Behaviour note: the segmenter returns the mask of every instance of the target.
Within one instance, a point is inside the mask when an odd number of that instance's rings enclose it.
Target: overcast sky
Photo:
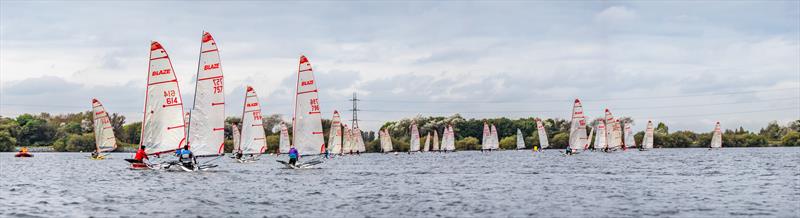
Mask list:
[[[457,112],[468,118],[505,117],[551,117],[568,118],[574,98],[583,99],[587,115],[598,118],[607,107],[616,115],[633,117],[640,131],[648,119],[667,123],[672,130],[712,131],[714,121],[721,121],[724,128],[744,127],[755,131],[775,119],[782,124],[800,118],[800,2],[695,1],[631,2],[620,1],[528,2],[317,2],[109,2],[99,1],[57,2],[0,2],[0,116],[42,112],[61,113],[91,110],[90,98],[99,98],[110,112],[126,114],[129,122],[141,120],[150,40],[160,41],[169,53],[177,73],[186,107],[190,108],[202,30],[211,32],[219,44],[225,78],[226,108],[228,116],[240,116],[245,86],[252,85],[260,96],[265,114],[279,113],[291,120],[298,58],[304,53],[314,67],[324,117],[330,118],[333,110],[345,111],[352,107],[348,99],[357,90],[361,99],[360,125],[372,131],[385,121],[414,116],[449,115]]]

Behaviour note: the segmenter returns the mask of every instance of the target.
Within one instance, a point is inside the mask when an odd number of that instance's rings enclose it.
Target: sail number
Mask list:
[[[310,99],[311,111],[312,112],[319,112],[320,110],[319,106],[319,102],[317,98],[312,98],[314,99]]]
[[[253,119],[254,121],[258,121],[263,119],[260,111],[253,111]]]
[[[223,89],[222,82],[222,78],[216,78],[212,80],[214,86],[213,87],[213,93],[216,94],[222,93]]]
[[[163,96],[164,94],[165,101],[167,105],[181,104],[176,95],[176,94],[175,90],[167,90],[169,91],[164,91]]]

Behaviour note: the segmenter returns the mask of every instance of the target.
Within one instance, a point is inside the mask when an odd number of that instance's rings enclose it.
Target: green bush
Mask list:
[[[516,149],[516,137],[514,136],[510,136],[506,137],[501,140],[500,141],[500,148],[505,149],[511,150]]]
[[[90,133],[78,135],[77,134],[69,135],[66,139],[66,143],[65,150],[71,152],[77,152],[82,151],[86,152],[95,150],[95,142],[94,135]]]
[[[561,132],[557,134],[556,134],[550,142],[551,146],[551,148],[560,149],[564,149],[568,146],[569,142],[569,133],[567,132]]]
[[[0,152],[9,152],[14,150],[14,146],[16,145],[16,139],[12,137],[9,131],[4,131],[0,130]]]
[[[480,150],[480,146],[479,142],[480,142],[477,138],[473,137],[466,137],[464,138],[456,141],[455,146],[456,146],[456,150]]]
[[[782,137],[781,144],[784,146],[800,146],[800,134],[799,132],[791,131],[786,134],[786,135]]]

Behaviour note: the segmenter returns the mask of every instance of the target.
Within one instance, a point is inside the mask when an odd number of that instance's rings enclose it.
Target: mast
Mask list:
[[[185,143],[186,137],[183,104],[177,79],[167,52],[160,43],[153,41],[151,44],[150,52],[147,84],[140,146],[146,146],[145,152],[149,155],[153,155],[173,151],[178,149]]]
[[[115,150],[117,146],[116,141],[110,119],[107,112],[98,99],[92,99],[92,104],[95,141],[96,143],[96,150],[98,153],[103,152],[107,152]]]

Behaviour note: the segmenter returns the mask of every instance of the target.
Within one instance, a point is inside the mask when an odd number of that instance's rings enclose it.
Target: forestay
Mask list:
[[[722,146],[722,136],[721,127],[719,122],[716,122],[715,128],[714,129],[710,146],[712,148],[721,148]]]
[[[541,119],[537,119],[536,121],[537,127],[538,136],[541,150],[546,148],[549,147],[549,142],[548,140],[546,131]]]
[[[570,133],[569,138],[569,145],[570,149],[576,150],[582,150],[587,143],[587,138],[585,117],[583,112],[582,105],[579,99],[576,99],[574,102],[571,119]]]
[[[246,90],[245,100],[243,109],[242,122],[241,143],[239,153],[244,154],[260,154],[266,151],[267,147],[263,125],[263,119],[260,104],[256,92],[252,87],[248,86]]]
[[[96,146],[96,152],[107,152],[115,150],[117,146],[116,140],[110,118],[107,112],[102,104],[96,99],[92,99],[94,131]]]
[[[324,146],[324,141],[322,129],[320,106],[318,96],[318,91],[311,64],[305,56],[301,56],[298,70],[298,74],[296,86],[296,90],[293,131],[294,137],[293,143],[300,155],[313,155],[320,154],[321,150]]]
[[[193,108],[191,111],[188,134],[188,143],[195,156],[208,156],[221,155],[224,151],[224,129],[225,121],[223,80],[223,76],[217,44],[210,33],[206,32],[202,35],[200,56],[198,65],[195,95]]]
[[[154,41],[151,43],[148,75],[141,135],[140,145],[146,146],[145,151],[148,155],[163,153],[175,150],[185,143],[185,124],[183,108],[183,103],[178,85],[178,81],[167,53],[160,43]]]

